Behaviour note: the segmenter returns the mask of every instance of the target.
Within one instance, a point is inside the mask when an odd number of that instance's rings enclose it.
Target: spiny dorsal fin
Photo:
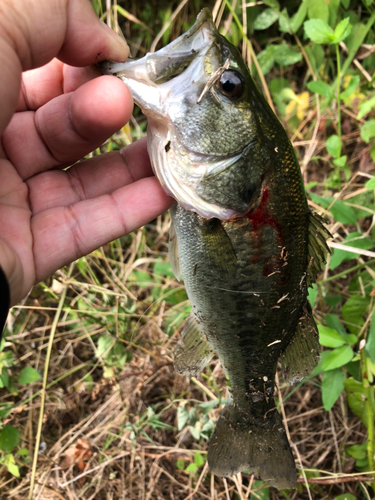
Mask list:
[[[326,240],[333,237],[325,226],[323,218],[310,210],[308,217],[308,262],[306,280],[309,287],[316,281],[317,275],[322,271],[322,267],[325,262],[326,254],[331,252],[326,242]]]
[[[206,336],[201,331],[193,312],[189,317],[182,331],[181,337],[176,345],[174,356],[174,367],[176,372],[189,377],[197,377],[212,358],[214,354],[214,352],[209,343]]]
[[[178,281],[180,281],[180,266],[178,250],[177,237],[174,226],[172,220],[171,222],[169,236],[169,247],[168,251],[169,253],[169,258],[173,273]]]
[[[311,374],[318,363],[319,359],[320,348],[318,331],[312,314],[311,305],[307,302],[303,308],[303,314],[300,318],[295,333],[286,349],[282,352],[280,356],[284,381],[289,384],[293,384],[300,381],[304,378]]]

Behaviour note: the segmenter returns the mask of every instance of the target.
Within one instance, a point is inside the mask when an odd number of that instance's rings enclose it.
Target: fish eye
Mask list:
[[[221,94],[231,99],[237,99],[242,96],[244,86],[243,81],[239,74],[233,71],[225,71],[222,75],[218,83],[217,82],[217,87]]]

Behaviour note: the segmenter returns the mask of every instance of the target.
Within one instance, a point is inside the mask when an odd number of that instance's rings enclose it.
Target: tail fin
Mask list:
[[[208,464],[211,472],[221,477],[229,477],[249,468],[252,473],[259,474],[264,482],[279,489],[296,487],[297,474],[293,457],[280,416],[276,409],[267,413],[267,418],[257,421],[251,417],[246,417],[232,404],[227,404],[223,410],[209,445],[208,454]]]

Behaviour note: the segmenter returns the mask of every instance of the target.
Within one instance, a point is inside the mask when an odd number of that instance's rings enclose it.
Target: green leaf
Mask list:
[[[347,160],[347,156],[345,155],[343,156],[342,156],[333,160],[334,165],[338,166],[339,167],[344,167],[346,164]]]
[[[156,275],[163,276],[174,277],[174,274],[171,267],[170,263],[168,262],[157,261],[154,265],[154,274]]]
[[[357,221],[356,215],[353,209],[340,200],[336,200],[334,204],[330,207],[330,211],[337,222],[341,222],[347,224],[355,225]]]
[[[276,0],[263,0],[263,3],[269,7],[273,9],[278,11],[280,10],[280,6],[278,1]]]
[[[345,9],[348,9],[350,4],[350,0],[341,0],[341,3]]]
[[[349,345],[345,345],[332,350],[329,354],[324,360],[321,364],[321,369],[324,371],[328,371],[343,366],[347,363],[353,358],[354,354],[352,349]]]
[[[327,139],[326,144],[326,148],[329,154],[334,158],[339,158],[341,154],[341,142],[340,138],[336,135],[332,135]]]
[[[310,303],[311,307],[314,307],[316,301],[317,295],[317,291],[318,291],[316,283],[314,283],[311,288],[308,289],[308,299]]]
[[[287,44],[283,43],[275,47],[274,56],[275,61],[279,64],[283,66],[288,66],[296,63],[302,60],[302,55],[297,51],[287,46]]]
[[[6,465],[8,469],[9,472],[16,477],[20,478],[19,469],[15,462],[14,456],[11,454],[10,454],[6,456],[4,460],[4,465]]]
[[[352,334],[358,334],[360,329],[364,324],[364,314],[367,313],[368,308],[370,301],[370,297],[363,297],[359,295],[351,295],[345,303],[342,308],[342,316],[343,320],[347,323],[347,327]]]
[[[358,88],[360,81],[360,77],[357,75],[353,76],[352,76],[348,85],[346,89],[342,92],[341,91],[340,98],[342,99],[346,99]]]
[[[375,176],[370,179],[370,180],[366,182],[365,187],[368,189],[375,189]]]
[[[347,235],[342,243],[342,244],[352,246],[356,248],[368,250],[373,248],[374,244],[373,240],[369,238],[364,236],[358,232],[352,232]],[[340,265],[344,260],[349,260],[354,259],[358,257],[358,255],[347,251],[335,248],[331,256],[330,263],[330,269],[334,269]]]
[[[27,384],[38,381],[40,379],[40,375],[37,370],[36,370],[32,367],[26,366],[28,367],[23,368],[19,374],[18,379],[18,383],[22,385]]]
[[[5,425],[2,429],[0,433],[0,449],[7,453],[11,452],[19,443],[20,437],[20,433],[17,429],[10,425]]]
[[[333,500],[356,500],[356,498],[353,494],[349,493],[343,493],[345,494],[341,494],[335,497]]]
[[[348,404],[353,413],[359,417],[364,425],[368,428],[368,412],[367,408],[366,401],[371,401],[371,396],[370,392],[374,389],[371,387],[364,387],[362,383],[358,381],[351,377],[348,377],[344,383],[347,394],[347,398]],[[371,410],[375,412],[375,407]]]
[[[326,1],[324,0],[311,0],[308,2],[309,6],[308,11],[308,15],[309,19],[320,19],[327,23],[329,18],[329,9]]]
[[[194,459],[194,463],[199,467],[203,465],[204,463],[204,459],[202,455],[197,451],[195,453]]]
[[[302,1],[304,2],[301,2],[297,11],[295,15],[291,18],[290,25],[291,29],[293,33],[296,33],[301,26],[304,21],[306,17],[308,6],[308,2],[306,1]]]
[[[199,468],[198,467],[195,463],[191,463],[185,470],[186,472],[190,472],[192,473],[197,472],[195,471]]]
[[[265,10],[255,19],[253,26],[254,30],[264,30],[270,27],[279,17],[279,13],[276,11],[270,8],[269,8]]]
[[[359,108],[359,112],[357,116],[358,120],[362,118],[372,110],[375,106],[375,97],[374,95],[371,99],[367,100],[360,104]]]
[[[346,375],[344,371],[339,368],[337,369],[331,370],[324,373],[323,377],[322,386],[322,399],[323,405],[326,411],[329,411],[337,400],[344,389],[344,382],[346,379]]]
[[[365,142],[369,142],[371,137],[375,137],[375,119],[371,119],[366,122],[365,122],[361,128],[360,133],[361,137]]]
[[[109,352],[114,345],[115,343],[115,339],[108,335],[103,335],[98,339],[97,346],[96,357],[98,358],[103,355],[107,356]]]
[[[358,445],[354,445],[346,447],[346,451],[348,455],[353,457],[353,458],[361,460],[367,458],[367,443],[365,443]]]
[[[318,325],[319,337],[319,341],[322,346],[334,348],[342,346],[346,343],[342,336],[335,330],[331,328],[322,325]]]
[[[331,27],[324,21],[320,19],[310,19],[304,23],[304,27],[307,37],[311,39],[314,43],[321,44],[330,44],[334,38],[334,33]]]
[[[287,10],[285,7],[280,13],[279,18],[279,29],[282,33],[283,32],[291,33],[291,28],[290,21]]]
[[[371,318],[371,322],[369,331],[368,335],[365,349],[373,364],[374,362],[375,364],[375,311],[373,311]]]
[[[324,82],[320,80],[316,81],[312,81],[307,84],[307,88],[312,92],[328,98],[332,98],[333,96],[333,91],[331,90],[331,86]]]
[[[350,33],[352,29],[352,25],[350,23],[350,18],[348,17],[344,19],[336,26],[334,33],[335,37],[335,38],[333,43],[337,44],[339,43],[347,37]]]
[[[272,68],[274,64],[274,58],[275,46],[273,45],[269,45],[268,47],[257,55],[257,58],[263,74],[266,75]]]
[[[189,419],[189,414],[186,408],[181,406],[179,406],[177,410],[177,425],[178,431],[180,431],[184,428],[186,424]]]

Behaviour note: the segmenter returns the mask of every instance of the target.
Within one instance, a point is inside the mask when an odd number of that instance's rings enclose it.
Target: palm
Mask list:
[[[2,137],[3,150],[0,154],[0,222],[1,226],[0,255],[13,260],[14,276],[9,276],[13,303],[23,297],[35,282],[43,279],[55,270],[105,243],[142,225],[167,208],[171,202],[163,193],[152,173],[143,141],[133,144],[122,152],[114,152],[79,163],[67,170],[63,170],[100,145],[130,118],[132,102],[129,92],[121,82],[109,76],[92,80],[94,70],[71,68],[54,59],[48,65],[25,74],[22,94],[17,110]]]

